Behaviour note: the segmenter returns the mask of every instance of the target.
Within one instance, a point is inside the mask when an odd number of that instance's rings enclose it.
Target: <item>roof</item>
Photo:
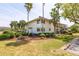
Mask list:
[[[33,21],[42,20],[50,21],[52,19],[48,19],[41,16],[39,16],[39,17],[27,22],[26,24],[33,22]],[[60,27],[63,27],[67,25],[60,23],[58,23]]]
[[[39,17],[34,19],[35,20],[28,21],[27,24],[37,20],[44,20],[49,21],[51,20],[40,16]]]

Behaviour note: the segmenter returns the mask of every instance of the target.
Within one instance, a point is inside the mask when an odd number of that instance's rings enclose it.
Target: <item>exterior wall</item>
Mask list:
[[[25,26],[28,27],[32,27],[32,29],[29,29],[29,32],[32,33],[41,33],[43,31],[37,31],[37,28],[42,28],[42,25],[45,29],[45,32],[54,32],[54,27],[52,23],[50,24],[49,25],[49,21],[45,20],[45,24],[41,24],[41,22],[40,20],[38,25],[37,22],[37,21],[30,22],[29,25]],[[51,30],[52,31],[49,31],[49,27]],[[28,30],[27,29],[27,31],[28,31]]]

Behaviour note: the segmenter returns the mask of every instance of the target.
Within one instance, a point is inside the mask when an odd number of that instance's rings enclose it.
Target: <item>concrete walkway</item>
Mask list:
[[[79,38],[76,38],[74,39],[69,43],[63,46],[61,49],[65,50],[76,55],[79,55]]]

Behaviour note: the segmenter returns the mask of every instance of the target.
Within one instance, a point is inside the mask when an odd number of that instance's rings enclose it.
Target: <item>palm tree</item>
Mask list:
[[[19,29],[23,31],[25,30],[26,22],[25,20],[20,20],[19,23]]]
[[[29,22],[29,14],[33,6],[32,7],[32,3],[25,3],[25,5],[24,5],[27,10],[27,19]],[[28,35],[29,33],[29,26],[28,28]]]
[[[16,31],[18,28],[18,22],[16,21],[11,21],[10,25],[12,29],[12,30]]]
[[[29,14],[33,6],[32,7],[32,3],[25,3],[25,5],[24,5],[27,10],[27,19],[29,22]]]
[[[41,21],[44,21],[44,9],[45,3],[42,3],[42,14],[43,20]],[[42,24],[42,33],[44,29],[43,26],[43,22]]]
[[[42,15],[44,18],[44,9],[45,3],[42,3]]]

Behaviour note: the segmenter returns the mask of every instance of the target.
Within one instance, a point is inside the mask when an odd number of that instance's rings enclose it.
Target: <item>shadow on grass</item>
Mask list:
[[[26,42],[11,42],[6,44],[6,46],[18,46],[23,45],[29,43],[29,41],[24,41]]]

